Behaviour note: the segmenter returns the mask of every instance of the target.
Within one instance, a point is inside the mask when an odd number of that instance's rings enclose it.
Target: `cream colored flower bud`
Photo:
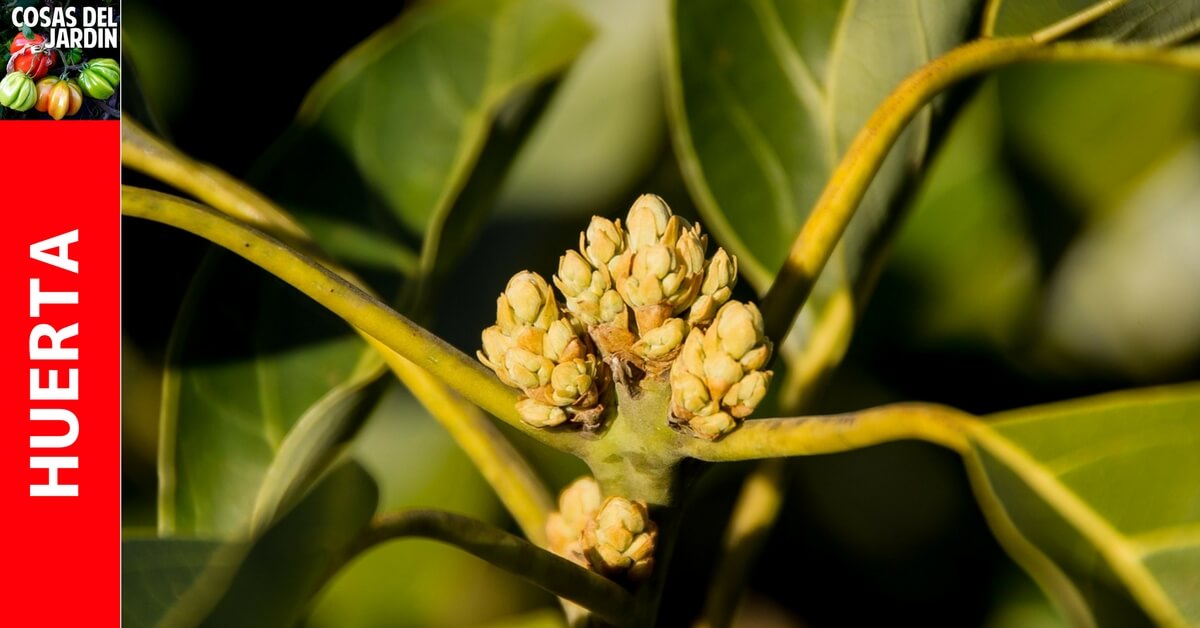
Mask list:
[[[580,249],[595,268],[607,267],[616,256],[623,252],[625,245],[625,233],[619,220],[614,222],[604,218],[593,216],[585,233],[581,235]]]
[[[723,248],[719,248],[708,263],[698,298],[690,308],[688,321],[694,325],[705,325],[711,321],[720,307],[731,298],[733,289],[736,285],[737,279],[737,258],[728,254]]]
[[[709,329],[715,333],[706,334],[705,351],[709,354],[720,352],[731,357],[735,360],[739,360],[753,349],[764,344],[765,339],[762,315],[754,304],[746,304],[736,301],[732,301],[722,306]]]
[[[723,398],[722,403],[734,417],[743,418],[751,414],[765,396],[770,379],[772,373],[763,371],[753,371],[746,374],[736,386],[730,388]]]
[[[542,428],[558,426],[567,421],[567,414],[563,409],[555,406],[544,404],[525,397],[516,403],[516,409],[524,422],[534,427]]]
[[[527,326],[546,331],[551,323],[559,318],[558,306],[551,288],[540,275],[527,271],[522,271],[511,278],[497,302],[497,323],[505,334],[511,334],[518,326]]]
[[[689,421],[688,425],[696,435],[709,440],[714,440],[734,430],[738,425],[736,419],[726,412],[717,412],[717,413],[705,416],[697,416]]]
[[[482,339],[483,349],[477,352],[478,359],[498,374],[502,376],[504,356],[514,345],[513,340],[507,336],[500,330],[499,326],[494,325],[482,331]],[[512,382],[504,381],[508,386],[515,386]]]
[[[635,250],[658,242],[666,232],[668,225],[673,214],[663,199],[654,194],[643,194],[636,199],[627,216],[626,225],[628,236],[629,248]]]
[[[656,328],[643,334],[639,340],[633,345],[633,351],[646,360],[658,360],[667,359],[681,348],[687,329],[687,325],[682,319],[674,318]]]
[[[754,305],[730,300],[718,310],[710,326],[704,331],[694,328],[689,334],[671,370],[672,403],[671,410],[673,423],[686,425],[695,435],[714,440],[736,428],[740,419],[750,415],[766,395],[772,372],[763,370],[770,358],[771,344],[764,334],[761,314]]]
[[[686,310],[696,300],[703,279],[704,259],[707,238],[685,220],[673,215],[662,199],[652,195],[644,195],[636,201],[627,218],[627,245],[624,251],[610,263],[614,283],[622,298],[633,308],[639,332],[643,334],[662,325],[667,319]]]
[[[707,386],[703,380],[681,368],[673,368],[671,374],[672,401],[674,405],[684,410],[688,415],[707,415],[715,413],[718,409],[710,394]]]
[[[547,358],[557,363],[583,358],[587,351],[587,345],[567,319],[559,319],[550,325],[543,338],[542,355]]]
[[[558,511],[550,514],[547,519],[546,530],[549,549],[557,554],[586,567],[587,561],[582,552],[582,535],[586,524],[597,514],[602,502],[602,495],[598,483],[588,475],[576,480],[562,490],[558,502]]]
[[[627,575],[630,579],[639,580],[648,575],[652,567],[657,531],[655,524],[651,521],[644,502],[628,500],[622,497],[609,497],[601,506],[598,512],[585,526],[582,543],[584,556],[596,571],[611,576]]]
[[[504,373],[510,381],[514,382],[515,386],[527,390],[547,385],[550,381],[550,377],[555,365],[552,361],[541,355],[519,348],[515,348],[506,352],[503,364]]]
[[[597,366],[594,356],[590,355],[585,359],[576,359],[559,364],[554,367],[550,380],[551,390],[551,400],[556,406],[593,405],[596,396],[595,381]]]
[[[587,327],[610,323],[624,310],[625,304],[614,289],[607,268],[596,268],[578,252],[570,250],[561,257],[558,272],[554,278],[554,283],[563,293],[567,310],[573,314]]]

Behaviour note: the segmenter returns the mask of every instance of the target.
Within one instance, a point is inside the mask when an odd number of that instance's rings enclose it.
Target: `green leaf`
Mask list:
[[[739,257],[744,275],[762,291],[784,259],[794,237],[845,148],[878,103],[910,72],[967,39],[976,27],[977,2],[922,0],[911,2],[801,2],[797,0],[758,0],[742,3],[701,0],[674,3],[668,83],[672,132],[687,182],[710,230]],[[908,126],[876,176],[848,231],[846,257],[849,278],[858,276],[894,208],[908,190],[912,175],[923,166],[931,149],[933,116],[927,108]]]
[[[233,541],[222,544],[212,541],[185,539],[128,540],[124,542],[123,591],[123,619],[130,625],[253,627],[294,625],[306,612],[317,592],[345,559],[376,510],[377,490],[369,474],[356,463],[346,463],[327,473],[297,505],[253,542]]]
[[[985,15],[984,33],[988,35],[1005,36],[1030,34],[1090,9],[1110,3],[1102,0],[990,0]]]
[[[999,504],[999,509],[987,509],[1001,527],[1011,525],[1058,566],[1074,588],[1074,593],[1087,601],[1100,625],[1131,625],[1142,624],[1179,625],[1200,623],[1200,456],[1200,385],[1190,384],[1114,394],[1003,413],[988,422],[972,423],[968,428],[974,451],[971,462],[981,500]]]
[[[301,221],[314,227],[313,236],[336,258],[354,262],[354,247],[345,247],[321,228],[336,220],[401,239],[423,239],[421,272],[428,276],[474,237],[500,183],[549,92],[536,89],[561,71],[580,53],[591,31],[565,0],[455,0],[420,4],[352,50],[323,76],[306,98],[294,127],[264,161],[257,176],[268,194],[293,210]]]
[[[176,600],[186,592],[205,569],[220,543],[208,540],[135,538],[122,541],[122,625],[132,628],[151,628],[157,625]]]
[[[268,524],[273,513],[305,486],[360,423],[379,390],[367,385],[382,372],[382,365],[342,321],[280,281],[221,251],[207,257],[185,297],[168,351],[161,424],[159,518],[160,534],[223,539],[251,533],[250,524]]]
[[[1001,36],[1029,34],[1076,16],[1083,12],[1094,12],[1091,19],[1068,35],[1068,39],[1099,39],[1165,45],[1185,41],[1200,31],[1200,3],[1195,0],[1128,0],[1124,2],[1089,0],[996,0],[989,8],[987,33]]]

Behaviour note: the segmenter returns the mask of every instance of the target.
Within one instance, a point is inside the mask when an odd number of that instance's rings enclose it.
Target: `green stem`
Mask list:
[[[923,66],[904,80],[878,107],[857,134],[834,171],[795,240],[783,267],[765,297],[762,305],[768,337],[783,338],[812,289],[817,278],[842,236],[866,190],[890,149],[910,120],[937,95],[955,83],[982,73],[1019,62],[1040,61],[1064,62],[1091,61],[1144,63],[1191,70],[1200,69],[1200,50],[1169,50],[1148,46],[1115,44],[1100,42],[1046,44],[1031,37],[981,39],[961,46]]]
[[[583,457],[606,496],[615,495],[643,501],[653,507],[672,507],[678,503],[680,450],[691,438],[673,429],[667,422],[670,388],[666,381],[644,380],[636,397],[622,385],[616,385],[619,413],[610,421],[600,439],[593,442]]]
[[[553,594],[585,607],[597,616],[615,625],[627,624],[635,606],[634,597],[614,582],[526,541],[483,522],[459,515],[433,510],[409,510],[377,517],[365,531],[351,552],[349,559],[370,548],[393,539],[418,537],[440,541],[458,548],[523,578]]]
[[[236,253],[295,287],[351,324],[454,389],[466,399],[535,439],[565,452],[578,453],[584,443],[573,433],[536,429],[524,424],[515,410],[516,391],[505,386],[481,365],[342,277],[277,240],[200,205],[166,194],[122,186],[122,214],[150,220],[185,230]]]
[[[693,441],[687,444],[687,455],[702,460],[716,462],[771,458],[776,457],[838,453],[898,440],[924,440],[962,453],[970,449],[963,425],[974,418],[963,412],[935,404],[913,403],[899,403],[845,414],[750,420],[718,442]]]
[[[307,250],[312,247],[312,240],[300,224],[257,192],[223,171],[193,160],[149,132],[131,119],[127,118],[122,121],[122,165],[169,184],[237,219],[292,245]]]

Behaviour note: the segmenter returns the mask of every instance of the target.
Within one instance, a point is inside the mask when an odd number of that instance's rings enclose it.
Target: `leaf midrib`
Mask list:
[[[1157,622],[1166,625],[1186,625],[1185,620],[1158,581],[1141,561],[1142,554],[1133,542],[1119,532],[1080,497],[1049,472],[1021,447],[1002,436],[983,422],[972,421],[965,424],[972,441],[1002,462],[1015,474],[1023,480],[1026,486],[1053,508],[1097,550],[1140,603]]]

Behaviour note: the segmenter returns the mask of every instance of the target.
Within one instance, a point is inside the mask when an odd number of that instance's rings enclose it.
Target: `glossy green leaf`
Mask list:
[[[223,252],[211,254],[202,265],[181,308],[169,350],[161,421],[159,521],[160,534],[220,539],[248,533],[257,506],[261,525],[323,466],[337,446],[357,427],[377,390],[367,385],[383,368],[362,362],[366,345],[336,317],[280,281]],[[293,436],[293,428],[301,423],[308,427]]]
[[[876,106],[913,70],[969,38],[977,28],[978,2],[926,0],[911,2],[801,2],[797,0],[759,0],[735,3],[703,0],[674,3],[668,75],[672,132],[685,176],[709,229],[738,256],[745,275],[760,291],[769,282],[843,151]],[[847,233],[846,259],[849,278],[855,278],[894,206],[903,199],[914,173],[925,164],[933,139],[931,110],[919,114],[897,142],[870,187]]]
[[[252,542],[236,540],[223,543],[191,539],[146,539],[125,541],[123,571],[123,618],[128,626],[206,626],[235,627],[292,626],[306,614],[314,597],[337,567],[347,558],[351,548],[376,511],[378,492],[370,475],[353,461],[339,466],[324,476],[300,502]]]
[[[1086,601],[1099,625],[1129,626],[1154,622],[1167,626],[1200,623],[1200,469],[1200,385],[1190,384],[1114,394],[1004,413],[969,428],[977,489],[987,501],[997,499],[1000,509],[988,515],[1005,518],[1001,525],[1011,524],[1061,570],[1076,594]]]
[[[1102,10],[1102,5],[1111,4],[1106,0],[989,0],[985,15],[984,33],[988,35],[1006,36],[1030,34],[1090,9]]]
[[[122,541],[122,625],[131,628],[151,628],[157,626],[174,602],[186,592],[205,569],[220,543],[210,540],[135,538]]]
[[[328,227],[342,221],[402,241],[423,240],[421,270],[429,274],[473,238],[491,205],[498,186],[549,93],[537,89],[563,70],[586,45],[590,29],[565,0],[454,0],[418,5],[356,47],[329,70],[308,94],[294,127],[269,154],[256,175],[267,192],[294,211],[334,257],[356,263],[364,261],[352,244],[332,238]]]
[[[986,32],[997,35],[1014,35],[1029,34],[1080,15],[1092,16],[1066,36],[1071,39],[1096,39],[1166,45],[1185,41],[1200,31],[1200,3],[1195,0],[1127,0],[1123,2],[1111,0],[994,0],[989,5]]]

